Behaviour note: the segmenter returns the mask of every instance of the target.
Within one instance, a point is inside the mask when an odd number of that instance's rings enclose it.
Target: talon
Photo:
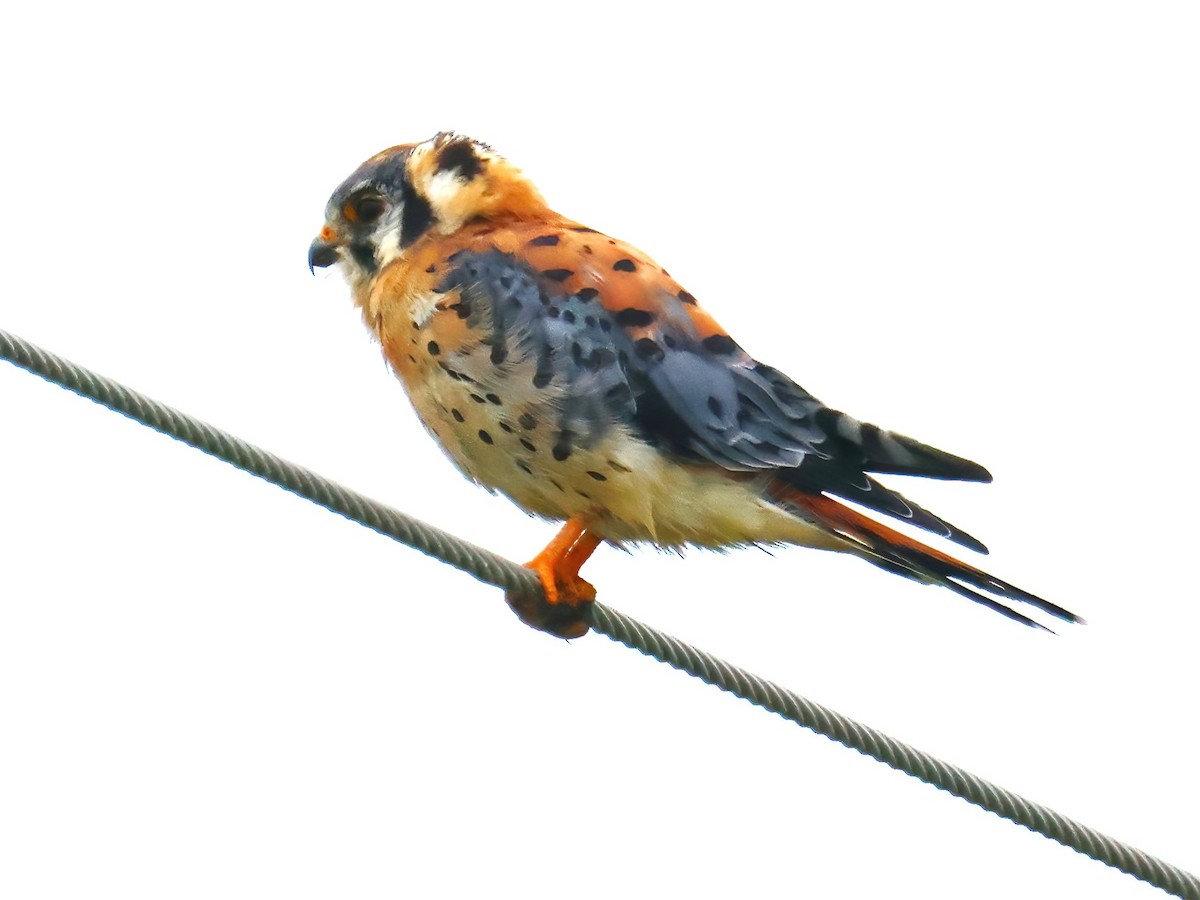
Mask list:
[[[594,601],[596,594],[595,588],[579,576],[578,571],[602,540],[589,532],[581,522],[571,518],[551,542],[532,560],[525,565],[537,574],[545,596],[507,593],[506,601],[521,620],[532,627],[565,639],[583,637],[590,628],[584,618],[584,605]]]

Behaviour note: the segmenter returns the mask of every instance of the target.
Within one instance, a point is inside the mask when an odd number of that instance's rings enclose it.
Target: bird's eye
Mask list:
[[[353,223],[371,224],[381,217],[385,209],[385,204],[382,198],[374,195],[365,195],[348,202],[343,210],[346,219]]]

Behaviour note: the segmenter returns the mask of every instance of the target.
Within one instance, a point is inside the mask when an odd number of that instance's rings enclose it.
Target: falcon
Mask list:
[[[895,474],[977,482],[992,480],[980,465],[827,407],[780,371],[751,357],[654,259],[632,246],[554,212],[520,170],[480,141],[443,132],[424,142],[391,147],[365,161],[331,194],[323,228],[309,247],[309,268],[341,266],[356,303],[425,426],[465,476],[537,516],[566,524],[528,565],[538,575],[545,598],[508,598],[525,622],[565,638],[587,633],[584,611],[596,591],[578,572],[599,544],[648,543],[662,548],[797,545],[854,554],[890,572],[945,588],[1027,625],[1043,627],[1012,605],[1024,604],[1068,621],[1080,621],[1072,613],[889,527],[858,508],[899,520],[979,553],[988,552],[980,541],[881,483],[873,476]]]

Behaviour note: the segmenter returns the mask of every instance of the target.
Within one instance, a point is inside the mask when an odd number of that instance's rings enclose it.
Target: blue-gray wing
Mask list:
[[[971,480],[990,480],[987,471],[977,464],[830,409],[782,373],[753,359],[725,335],[701,337],[681,301],[673,294],[647,296],[637,309],[612,310],[604,304],[602,282],[570,290],[510,254],[495,251],[458,253],[438,290],[458,293],[459,313],[483,334],[491,371],[474,377],[529,377],[532,389],[550,392],[564,439],[585,443],[598,439],[617,421],[632,428],[645,440],[684,461],[743,472],[768,472],[793,488],[832,494],[901,519],[984,552],[978,541],[869,477],[871,471]]]

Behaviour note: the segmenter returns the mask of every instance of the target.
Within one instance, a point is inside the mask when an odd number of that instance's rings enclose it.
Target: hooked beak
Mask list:
[[[311,242],[308,253],[308,264],[311,272],[315,275],[315,268],[325,268],[339,261],[338,243],[332,229],[327,226],[322,229],[319,236]]]

